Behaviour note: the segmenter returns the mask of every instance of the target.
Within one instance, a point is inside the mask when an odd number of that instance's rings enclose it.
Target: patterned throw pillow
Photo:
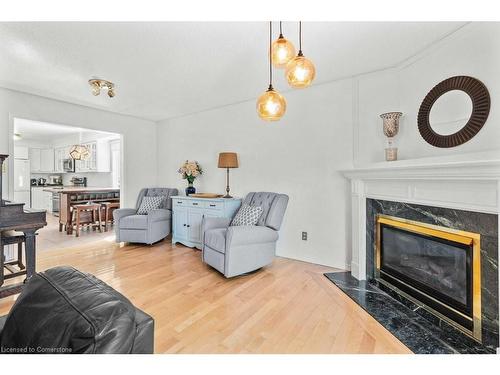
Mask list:
[[[263,212],[263,208],[259,206],[252,206],[244,204],[240,209],[232,221],[230,226],[249,226],[256,225],[259,219]]]
[[[137,212],[138,215],[146,215],[151,211],[160,208],[165,198],[165,196],[145,196],[142,200],[139,208]]]

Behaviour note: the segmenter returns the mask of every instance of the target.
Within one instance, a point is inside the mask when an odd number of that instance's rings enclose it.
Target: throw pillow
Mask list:
[[[240,209],[232,221],[230,226],[247,226],[256,225],[259,219],[263,212],[263,208],[259,206],[252,206],[244,204]]]
[[[165,198],[164,196],[145,196],[142,200],[139,208],[137,212],[138,215],[146,215],[151,211],[160,208]]]

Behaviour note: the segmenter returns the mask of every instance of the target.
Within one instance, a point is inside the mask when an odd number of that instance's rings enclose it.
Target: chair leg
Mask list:
[[[79,234],[80,230],[80,212],[77,208],[76,213],[76,237],[79,237],[80,233]]]
[[[109,213],[107,205],[105,208],[104,221],[105,219],[104,224],[104,231],[107,232],[108,232],[108,217]]]
[[[19,268],[22,270],[26,268],[25,267],[23,263],[22,251],[23,249],[23,243],[21,242],[19,243],[18,244],[18,257],[17,259]]]
[[[101,210],[100,206],[97,210],[97,216],[99,223],[98,229],[101,234],[102,232],[102,223],[101,218],[102,220],[101,215]]]

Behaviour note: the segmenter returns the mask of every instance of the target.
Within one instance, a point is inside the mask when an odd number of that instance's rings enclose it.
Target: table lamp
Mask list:
[[[219,153],[218,166],[218,168],[226,168],[227,170],[227,179],[226,194],[223,198],[232,198],[229,194],[230,190],[229,183],[229,169],[232,168],[238,168],[238,161],[237,154],[233,152],[221,152],[223,153]]]

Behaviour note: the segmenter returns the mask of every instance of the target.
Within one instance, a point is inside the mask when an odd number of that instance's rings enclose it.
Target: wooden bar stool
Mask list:
[[[74,217],[72,221],[76,228],[76,237],[79,237],[80,233],[80,226],[85,224],[89,225],[93,227],[98,226],[99,232],[102,232],[101,209],[101,205],[98,203],[88,203],[86,204],[79,204],[73,205],[73,213],[72,213]]]
[[[108,225],[110,222],[114,222],[113,218],[113,214],[112,216],[114,210],[119,208],[120,206],[120,202],[102,202],[101,204],[104,210],[104,231],[107,232],[108,230]]]
[[[4,280],[26,274],[26,268],[23,262],[23,244],[26,240],[26,237],[22,234],[18,234],[12,231],[2,232],[1,238],[0,249],[0,285],[2,285]],[[4,247],[8,245],[17,245],[17,260],[14,260],[6,262],[5,261]],[[5,274],[5,269],[9,271],[9,274]]]

